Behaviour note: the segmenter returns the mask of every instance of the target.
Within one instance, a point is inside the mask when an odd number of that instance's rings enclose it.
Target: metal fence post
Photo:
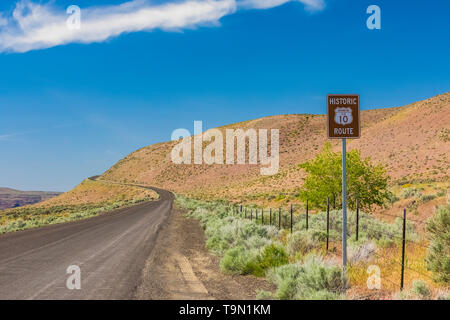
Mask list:
[[[342,269],[344,278],[345,286],[346,287],[347,275],[346,277],[347,257],[347,177],[346,170],[347,172],[346,163],[346,138],[342,138]]]
[[[327,230],[327,234],[326,247],[326,251],[328,251],[329,247],[329,212],[330,206],[329,199],[327,196],[327,228],[326,226]]]
[[[290,231],[292,234],[293,228],[293,206],[291,203],[290,212]]]
[[[333,195],[333,209],[336,209],[336,197],[334,192]]]
[[[244,218],[247,219],[247,208],[244,208]]]
[[[401,281],[400,290],[403,290],[404,284],[404,277],[405,261],[406,233],[406,209],[404,209],[403,214],[403,226],[402,245],[402,254],[401,273]]]
[[[261,214],[262,223],[264,226],[264,209],[262,209]]]
[[[252,221],[253,215],[253,208],[250,212],[250,221]]]
[[[308,218],[309,210],[309,202],[307,198],[306,209],[306,230],[308,230],[308,220],[309,216]]]
[[[270,221],[270,225],[272,225],[272,210],[270,207],[270,218],[269,216]]]
[[[255,209],[256,218],[256,222],[258,222],[258,209]]]
[[[358,241],[359,237],[359,201],[357,198],[356,203],[356,241]]]
[[[279,217],[278,215],[279,219],[279,230],[281,230],[281,208],[279,208]]]

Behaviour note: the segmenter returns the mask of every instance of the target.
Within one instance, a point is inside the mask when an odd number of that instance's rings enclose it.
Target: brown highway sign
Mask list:
[[[347,138],[360,138],[360,110],[359,95],[349,94],[350,95],[335,94],[327,95],[327,116],[328,138],[334,138],[338,139]]]

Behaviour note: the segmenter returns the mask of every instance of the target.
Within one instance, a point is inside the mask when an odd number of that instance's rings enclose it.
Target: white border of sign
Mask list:
[[[345,138],[346,139],[359,139],[361,136],[361,126],[360,109],[360,105],[361,103],[359,94],[328,94],[326,104],[327,102],[327,121],[326,119],[327,127],[327,137],[330,139],[341,139]],[[358,97],[358,128],[359,128],[357,137],[330,137],[329,132],[330,134],[329,121],[329,105],[328,101],[329,97],[338,96],[345,96],[343,95],[356,96]]]

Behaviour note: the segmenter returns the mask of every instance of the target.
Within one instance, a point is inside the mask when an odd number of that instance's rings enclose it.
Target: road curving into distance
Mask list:
[[[158,200],[144,203],[79,221],[53,225],[0,235],[0,299],[132,299],[140,282],[145,263],[153,248],[161,226],[170,214],[175,196],[167,191],[151,187],[161,196]],[[66,282],[71,275],[67,273],[67,268],[72,265],[80,266],[81,274],[81,289],[68,290]]]

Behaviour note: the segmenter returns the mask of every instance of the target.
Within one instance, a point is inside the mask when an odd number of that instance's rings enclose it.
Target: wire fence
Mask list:
[[[392,241],[399,245],[391,247],[391,250],[383,250],[383,256],[379,252],[379,248],[370,252],[377,260],[382,265],[389,269],[381,277],[390,284],[390,288],[403,290],[405,286],[405,274],[408,272],[425,278],[432,281],[432,276],[426,271],[426,262],[424,258],[414,264],[408,259],[408,255],[413,254],[416,249],[427,250],[428,246],[426,242],[417,240],[409,239],[407,221],[416,225],[426,226],[427,221],[407,218],[406,209],[403,210],[403,215],[395,215],[384,213],[379,213],[379,215],[397,219],[401,219],[402,226],[401,231],[396,233],[383,231],[372,227],[371,222],[365,215],[361,215],[359,211],[359,205],[358,201],[353,224],[348,224],[346,238],[353,237],[357,242],[362,232],[370,231],[371,234],[376,234]],[[287,208],[261,208],[238,206],[233,206],[232,211],[234,215],[238,215],[243,218],[251,220],[256,223],[274,226],[281,230],[286,230],[291,233],[300,228],[304,230],[312,229],[321,231],[326,233],[326,240],[323,245],[326,254],[334,255],[337,259],[342,253],[342,232],[336,232],[336,230],[342,230],[342,222],[334,219],[330,215],[330,201],[327,199],[327,211],[311,214],[308,202],[308,200],[305,207],[297,208],[291,205]],[[325,216],[326,224],[314,225],[311,215],[324,214]],[[376,238],[370,238],[366,240],[379,240]],[[332,209],[335,211],[340,209]]]

